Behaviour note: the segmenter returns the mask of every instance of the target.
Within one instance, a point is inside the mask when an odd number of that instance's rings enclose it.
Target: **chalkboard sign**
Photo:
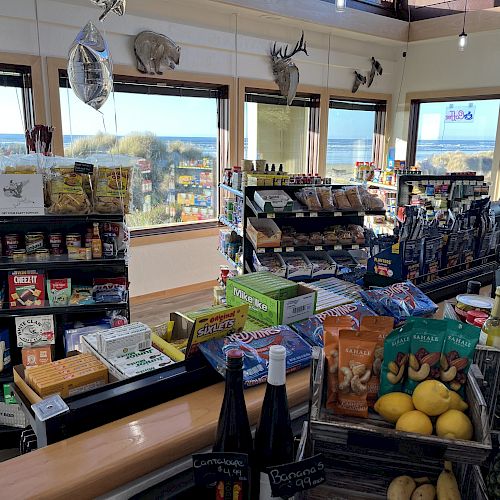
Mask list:
[[[248,480],[248,454],[234,453],[212,452],[214,453],[194,454],[192,457],[195,483],[199,486],[204,486],[212,484],[218,481],[244,481]]]
[[[325,482],[325,466],[323,456],[319,454],[312,457],[296,462],[268,468],[267,471],[269,477],[272,493],[274,497],[288,497],[305,490],[311,489]]]
[[[89,163],[79,162],[75,162],[74,168],[74,172],[76,173],[83,174],[92,174],[94,169],[94,165]]]

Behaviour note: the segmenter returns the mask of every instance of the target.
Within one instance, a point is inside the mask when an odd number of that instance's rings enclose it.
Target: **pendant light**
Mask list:
[[[458,42],[458,50],[462,52],[464,51],[467,46],[468,39],[468,35],[465,32],[466,13],[467,11],[467,0],[465,0],[464,14],[463,23],[463,28],[461,34],[459,35]]]
[[[335,0],[335,8],[336,12],[341,12],[345,11],[346,5],[346,0]]]

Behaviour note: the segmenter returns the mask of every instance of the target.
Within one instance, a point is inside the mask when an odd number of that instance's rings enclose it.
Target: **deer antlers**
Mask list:
[[[284,48],[284,53],[283,51],[283,47],[280,47],[278,51],[276,48],[276,43],[275,41],[271,52],[271,56],[277,58],[275,57],[279,57],[282,59],[288,59],[300,52],[304,52],[308,56],[306,44],[304,40],[304,33],[302,30],[302,34],[300,39],[295,46],[293,50],[290,54],[287,53],[288,49],[288,43]]]

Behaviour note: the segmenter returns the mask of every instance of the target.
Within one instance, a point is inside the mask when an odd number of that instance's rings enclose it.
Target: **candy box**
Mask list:
[[[47,364],[52,361],[52,350],[49,344],[45,346],[35,347],[26,347],[22,349],[22,362],[25,368],[32,366],[37,366]]]
[[[51,344],[55,344],[55,338],[54,317],[51,315],[37,315],[39,316],[19,317],[15,317],[15,323],[17,342],[17,347],[31,347]]]
[[[45,277],[43,273],[35,270],[10,271],[8,277],[9,301],[10,308],[20,308],[43,307],[45,299]]]
[[[295,332],[286,326],[280,325],[252,332],[244,332],[232,334],[224,338],[207,341],[200,345],[200,349],[213,367],[223,375],[225,374],[226,352],[232,349],[241,349],[244,353],[244,368],[243,377],[245,386],[250,387],[267,381],[269,358],[269,350],[272,345],[283,345],[286,349],[286,372],[290,373],[310,365],[311,357],[311,347]]]

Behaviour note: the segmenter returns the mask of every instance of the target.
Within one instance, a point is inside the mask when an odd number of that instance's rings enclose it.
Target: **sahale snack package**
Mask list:
[[[334,307],[313,316],[309,318],[292,324],[291,327],[312,345],[322,347],[324,346],[324,323],[327,317],[347,316],[352,320],[351,328],[356,330],[360,328],[360,324],[363,318],[369,316],[375,316],[375,313],[367,306],[360,302],[355,302]]]
[[[244,367],[243,378],[245,388],[267,382],[269,355],[269,350],[272,345],[283,345],[286,349],[286,372],[290,373],[309,366],[311,359],[311,347],[295,332],[287,326],[280,325],[251,332],[244,332],[232,334],[220,339],[215,339],[204,342],[199,345],[200,349],[212,366],[224,376],[226,361],[226,351],[233,349],[238,349],[244,351]]]
[[[359,292],[369,307],[375,311],[378,315],[385,316],[391,316],[395,318],[397,324],[401,323],[410,317],[423,317],[430,316],[436,312],[438,308],[436,304],[412,283],[407,281],[402,283],[398,283],[382,288]]]

